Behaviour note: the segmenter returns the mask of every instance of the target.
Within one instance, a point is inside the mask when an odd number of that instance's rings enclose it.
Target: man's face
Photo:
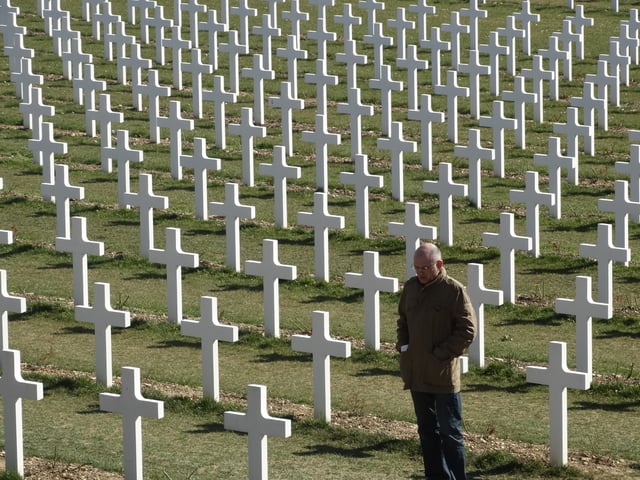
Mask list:
[[[414,269],[420,283],[425,284],[433,280],[439,273],[442,263],[441,261],[434,261],[431,257],[419,252],[414,257]]]

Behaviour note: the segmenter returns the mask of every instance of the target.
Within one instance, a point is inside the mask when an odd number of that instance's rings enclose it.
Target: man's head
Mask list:
[[[430,282],[438,275],[442,268],[443,262],[440,250],[437,246],[428,242],[424,242],[415,250],[413,265],[420,284],[426,284]]]

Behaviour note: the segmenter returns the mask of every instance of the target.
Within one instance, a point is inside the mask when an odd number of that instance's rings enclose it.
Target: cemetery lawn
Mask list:
[[[139,173],[153,173],[153,193],[169,198],[169,209],[154,211],[155,246],[165,248],[165,228],[181,228],[182,250],[200,254],[199,267],[182,269],[183,317],[198,320],[201,296],[217,297],[219,321],[241,328],[238,343],[220,343],[220,402],[202,399],[201,344],[167,321],[166,268],[140,256],[140,211],[118,207],[118,172],[106,173],[100,169],[100,138],[85,135],[85,107],[74,102],[72,81],[66,79],[33,0],[11,0],[22,11],[17,23],[26,27],[25,46],[34,49],[33,71],[44,75],[43,102],[56,107],[54,139],[68,143],[68,154],[56,156],[56,163],[69,165],[69,184],[85,187],[84,199],[71,202],[71,215],[86,217],[89,240],[104,242],[105,256],[89,256],[89,294],[93,300],[94,282],[110,283],[112,308],[131,312],[132,326],[112,331],[115,386],[109,389],[95,383],[94,326],[74,320],[71,255],[56,251],[56,206],[41,197],[42,168],[34,163],[28,145],[34,133],[24,127],[6,56],[0,56],[0,230],[12,230],[14,243],[0,246],[0,268],[7,272],[7,292],[26,298],[27,312],[8,314],[9,348],[20,350],[24,378],[44,383],[44,400],[23,402],[26,478],[118,479],[122,471],[122,417],[99,411],[99,392],[119,392],[118,379],[122,366],[140,367],[144,397],[165,400],[165,419],[143,421],[144,469],[147,479],[247,478],[247,436],[223,430],[223,411],[245,412],[247,384],[267,385],[270,414],[293,420],[291,438],[269,438],[269,478],[368,479],[418,478],[422,467],[409,394],[401,389],[394,343],[398,293],[380,293],[380,352],[363,348],[363,291],[344,286],[345,273],[363,271],[363,251],[379,251],[380,274],[405,281],[405,240],[388,234],[389,222],[404,222],[405,205],[391,197],[390,156],[375,147],[380,133],[380,91],[366,87],[374,72],[371,63],[357,68],[363,103],[376,105],[376,115],[362,119],[362,149],[370,158],[370,173],[384,176],[384,188],[370,190],[370,238],[356,233],[354,188],[340,183],[340,172],[351,171],[349,116],[336,114],[336,103],[347,101],[344,66],[334,61],[341,42],[328,45],[328,71],[340,76],[340,85],[329,89],[330,131],[342,134],[342,145],[329,147],[329,213],[345,216],[345,230],[330,230],[329,282],[314,277],[314,231],[297,223],[297,213],[312,211],[315,187],[315,145],[301,140],[302,132],[315,129],[316,86],[299,80],[299,98],[306,99],[305,109],[294,113],[294,154],[286,162],[302,169],[302,179],[288,182],[288,229],[275,226],[272,178],[257,173],[257,164],[273,162],[273,147],[281,143],[280,110],[270,107],[265,110],[266,137],[254,141],[255,186],[239,186],[241,204],[255,206],[256,218],[241,221],[240,260],[262,260],[264,239],[278,240],[280,263],[297,267],[297,280],[280,282],[280,338],[264,338],[263,279],[227,267],[225,219],[213,216],[206,221],[194,218],[194,176],[189,168],[181,181],[170,175],[168,131],[163,128],[159,144],[149,141],[149,111],[132,108],[131,86],[118,83],[114,63],[103,59],[103,42],[92,38],[77,1],[61,0],[61,7],[71,11],[72,27],[82,33],[84,51],[93,54],[96,78],[105,79],[113,110],[123,113],[125,121],[113,129],[128,129],[133,148],[144,151],[144,163],[131,165],[131,191],[137,193]],[[595,156],[580,153],[579,185],[562,182],[562,218],[553,220],[544,206],[540,216],[541,257],[516,252],[516,303],[484,307],[486,367],[473,366],[463,377],[463,406],[471,479],[640,478],[640,263],[640,226],[633,220],[628,229],[631,262],[613,265],[613,318],[592,320],[594,384],[588,391],[568,391],[569,467],[549,467],[548,387],[526,383],[525,366],[547,364],[549,341],[567,341],[568,369],[575,369],[576,318],[555,313],[555,299],[576,296],[575,276],[591,276],[596,289],[597,263],[579,255],[579,244],[595,244],[598,223],[614,223],[613,215],[598,209],[598,199],[614,198],[615,162],[629,162],[629,130],[640,129],[640,67],[632,65],[630,86],[621,86],[621,107],[609,106],[609,130],[596,130]],[[448,273],[466,283],[468,263],[482,263],[486,288],[500,287],[500,252],[482,243],[484,232],[498,232],[501,212],[514,213],[516,233],[525,234],[525,206],[509,201],[510,190],[523,188],[525,171],[540,172],[541,190],[548,191],[547,170],[533,163],[534,154],[546,153],[554,122],[564,122],[571,97],[581,96],[586,75],[595,72],[597,56],[609,50],[608,40],[629,15],[627,5],[612,13],[609,1],[597,0],[584,5],[598,27],[586,30],[585,59],[573,62],[573,80],[561,80],[559,101],[544,100],[544,122],[527,121],[527,148],[516,148],[512,130],[505,133],[505,178],[493,177],[491,163],[482,162],[482,209],[459,196],[453,200],[453,246],[441,245]],[[329,311],[331,337],[353,342],[350,359],[331,358],[332,423],[314,421],[311,355],[291,351],[290,335],[311,333],[312,311]],[[404,154],[405,201],[419,203],[422,224],[439,226],[440,199],[422,192],[422,181],[438,179],[438,162],[452,163],[455,182],[468,183],[468,160],[456,156],[445,124],[433,124],[433,171],[422,170],[419,152]],[[195,137],[206,137],[209,156],[221,158],[222,170],[208,173],[208,201],[223,202],[227,182],[242,183],[242,146],[237,135],[228,134],[226,150],[213,145],[213,107],[208,103],[193,132],[183,132],[183,152],[191,154]],[[571,13],[564,0],[553,0],[530,7],[544,19],[532,32],[532,51],[548,47],[548,36],[562,28],[562,19]],[[487,2],[488,18],[481,21],[481,42],[521,5],[521,1]],[[420,143],[420,122],[408,121],[406,92],[393,92],[393,120],[403,121],[404,137]],[[227,105],[227,125],[240,122],[240,108],[253,106],[253,82],[243,76],[237,103]],[[191,76],[185,73],[185,89],[161,100],[161,115],[167,115],[169,100],[181,100],[183,116],[192,118]],[[265,82],[265,98],[280,95],[280,83],[288,78],[285,60],[274,55],[275,80]],[[468,129],[477,127],[466,99],[459,100],[459,145],[468,142]],[[468,2],[438,2],[431,26],[450,21],[450,11],[468,7]],[[311,58],[298,63],[299,78],[315,69],[315,42],[303,37]],[[489,116],[493,99],[483,78],[480,114]],[[377,19],[386,23],[404,3],[389,0]],[[162,85],[172,85],[170,54],[166,65],[156,65]],[[432,93],[430,71],[420,72],[421,93]],[[433,94],[433,110],[446,111],[446,98]],[[126,0],[112,0],[114,11],[126,17]],[[513,77],[501,71],[502,90],[513,88]],[[519,68],[531,68],[531,57],[519,54]],[[142,45],[142,56],[155,58],[154,45]],[[385,49],[385,62],[395,64],[395,48]],[[327,9],[327,19],[343,12],[340,4]],[[363,26],[353,28],[357,39],[366,34],[366,11]],[[220,73],[229,71],[228,57],[220,55]],[[372,46],[359,43],[358,50],[373,58]],[[315,26],[315,7],[304,5],[311,15],[308,28]],[[260,37],[253,36],[251,53],[261,50]],[[406,81],[406,71],[393,68],[393,76]],[[483,129],[483,145],[490,146],[491,133]],[[251,56],[241,56],[242,67],[251,66]],[[251,1],[264,14],[268,3]],[[408,41],[416,43],[416,30],[407,32]],[[505,101],[505,115],[513,115],[512,104]],[[277,38],[272,49],[284,47],[284,38]],[[160,0],[169,16],[172,11],[168,0]],[[452,60],[444,53],[443,73]],[[331,30],[343,28],[330,20]]]

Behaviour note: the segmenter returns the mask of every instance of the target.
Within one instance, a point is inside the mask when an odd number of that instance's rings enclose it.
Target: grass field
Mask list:
[[[313,310],[329,311],[331,334],[355,342],[351,359],[331,359],[333,412],[409,426],[414,420],[410,398],[401,388],[394,352],[397,293],[380,294],[382,352],[363,350],[363,293],[344,286],[345,273],[362,271],[362,253],[368,250],[380,252],[380,273],[404,281],[405,241],[388,234],[388,223],[404,221],[404,204],[391,198],[390,156],[375,145],[381,134],[380,91],[370,88],[374,50],[363,39],[367,32],[366,11],[353,4],[353,12],[364,19],[352,32],[369,62],[356,70],[363,103],[375,105],[375,115],[362,118],[362,149],[369,159],[369,173],[384,176],[384,187],[370,191],[370,239],[356,233],[354,188],[340,183],[339,173],[351,171],[349,115],[337,114],[337,104],[347,99],[345,66],[334,60],[343,42],[327,44],[327,72],[339,76],[339,85],[328,88],[328,131],[341,134],[341,145],[329,146],[329,213],[345,217],[345,229],[330,232],[330,278],[327,283],[314,278],[314,231],[297,223],[297,213],[312,211],[315,186],[315,145],[302,140],[302,132],[315,130],[316,86],[304,81],[304,73],[315,72],[316,42],[303,34],[301,46],[310,54],[298,63],[298,94],[306,106],[293,114],[293,154],[286,162],[301,168],[302,178],[288,182],[288,229],[275,226],[272,178],[258,174],[257,165],[273,161],[273,147],[282,143],[281,111],[265,107],[266,137],[254,139],[255,186],[240,185],[240,202],[255,207],[255,219],[241,221],[241,262],[261,259],[263,239],[278,240],[280,262],[297,267],[297,279],[280,284],[280,339],[264,338],[259,332],[264,317],[262,279],[227,267],[224,220],[218,217],[195,219],[193,170],[186,169],[182,181],[170,177],[170,141],[164,128],[159,143],[149,141],[149,112],[133,109],[131,86],[118,83],[115,63],[104,60],[102,41],[95,40],[77,2],[62,0],[60,5],[71,12],[72,28],[81,32],[83,50],[92,54],[96,77],[106,81],[113,109],[123,114],[124,122],[113,129],[128,129],[132,148],[144,151],[144,162],[131,165],[131,190],[137,191],[139,173],[152,173],[154,193],[168,197],[169,209],[154,213],[156,247],[164,248],[166,227],[181,228],[183,250],[200,254],[199,268],[183,270],[183,305],[186,318],[198,319],[200,296],[217,296],[220,321],[240,326],[240,342],[220,345],[220,404],[182,395],[182,388],[197,389],[201,383],[200,344],[167,322],[166,268],[140,257],[139,211],[118,207],[117,174],[100,170],[100,138],[85,135],[85,107],[73,102],[73,83],[62,76],[62,64],[32,0],[11,0],[21,10],[18,23],[27,28],[24,45],[34,50],[33,71],[44,76],[43,101],[55,107],[55,140],[68,143],[68,154],[56,156],[56,163],[69,164],[70,184],[85,187],[84,200],[71,202],[71,215],[87,217],[88,239],[104,242],[105,256],[88,258],[90,295],[95,282],[110,282],[112,307],[131,312],[132,327],[113,331],[114,375],[125,365],[140,367],[145,396],[166,400],[165,419],[143,422],[145,474],[149,478],[246,478],[246,437],[223,429],[222,412],[245,409],[242,399],[248,384],[266,384],[272,408],[293,420],[292,438],[268,440],[271,478],[416,478],[421,469],[416,438],[400,436],[392,430],[372,431],[315,422],[295,413],[313,404],[311,357],[291,351],[289,334],[309,334]],[[27,298],[27,313],[9,315],[9,344],[34,371],[24,376],[44,382],[44,401],[24,403],[25,454],[63,462],[86,463],[111,472],[122,470],[121,418],[98,410],[98,395],[105,388],[81,376],[95,371],[93,328],[74,319],[71,256],[55,250],[56,207],[41,196],[42,168],[34,164],[27,144],[33,133],[24,127],[6,56],[0,56],[0,178],[0,229],[13,230],[14,244],[0,246],[0,268],[7,271],[7,291]],[[473,367],[463,378],[465,427],[471,438],[530,444],[533,451],[548,443],[548,389],[527,383],[522,366],[547,364],[549,341],[568,342],[568,368],[575,368],[575,318],[554,312],[555,298],[575,298],[575,276],[590,275],[597,286],[597,264],[579,255],[579,244],[596,244],[598,223],[614,223],[614,215],[598,210],[598,200],[614,196],[614,180],[627,178],[615,170],[615,161],[629,162],[629,129],[640,129],[639,67],[631,65],[629,86],[622,85],[620,107],[609,106],[609,130],[595,130],[595,156],[580,151],[579,184],[570,186],[563,171],[561,219],[552,219],[545,207],[540,214],[541,256],[516,253],[516,303],[485,307],[486,368]],[[629,222],[630,264],[613,266],[613,319],[593,321],[593,364],[597,381],[589,391],[569,391],[569,446],[572,451],[625,460],[624,477],[640,476],[640,373],[640,299],[638,291],[640,231],[636,221]],[[532,162],[535,154],[546,153],[554,122],[565,122],[571,97],[581,96],[586,75],[596,72],[598,55],[609,51],[609,41],[635,5],[623,2],[616,14],[605,0],[585,3],[585,13],[596,23],[585,31],[585,60],[573,59],[573,80],[561,79],[559,101],[544,99],[544,122],[532,121],[533,106],[527,105],[526,149],[517,148],[513,131],[505,132],[505,178],[494,177],[489,161],[482,161],[482,210],[460,196],[453,199],[453,246],[441,245],[449,273],[466,283],[468,262],[483,263],[485,287],[500,288],[499,250],[482,245],[483,232],[498,233],[500,212],[514,213],[516,233],[525,235],[524,205],[510,202],[509,190],[524,188],[524,172],[539,171],[542,191],[548,191],[548,171]],[[452,162],[455,182],[468,183],[468,161],[453,154],[455,145],[447,140],[447,124],[433,124],[433,171],[421,169],[419,122],[407,119],[407,92],[393,92],[393,120],[403,122],[404,137],[418,143],[418,152],[404,154],[405,201],[419,202],[422,224],[439,226],[439,198],[423,193],[422,181],[438,179],[437,163]],[[209,156],[221,159],[221,171],[208,173],[208,201],[223,202],[225,184],[242,180],[242,147],[239,136],[227,133],[227,148],[214,146],[213,106],[206,101],[203,119],[193,117],[190,74],[184,73],[184,90],[171,89],[171,97],[160,99],[161,115],[167,115],[170,100],[180,100],[184,117],[194,119],[195,130],[183,133],[183,153],[191,154],[196,136],[206,138]],[[470,470],[476,478],[545,478],[589,477],[574,461],[568,469],[556,469],[495,448],[489,452],[470,452]],[[532,53],[548,47],[548,36],[562,29],[562,20],[571,14],[564,1],[554,0],[530,7],[542,17],[532,30]],[[486,2],[487,17],[478,23],[481,44],[522,6],[518,1]],[[253,81],[242,76],[237,102],[226,106],[226,125],[239,123],[241,108],[253,106]],[[265,97],[278,96],[288,73],[285,60],[273,54],[274,80],[264,81]],[[480,126],[470,113],[469,99],[460,99],[458,145],[468,144],[468,130]],[[429,18],[431,27],[450,22],[450,12],[468,7],[467,2],[434,2],[438,12]],[[385,24],[404,3],[387,1],[377,17],[391,37],[395,32]],[[327,29],[342,39],[342,26],[334,21],[343,9],[342,4],[327,7]],[[251,34],[250,55],[240,56],[241,67],[248,68],[262,48],[260,36]],[[481,86],[481,116],[490,115],[494,99],[483,76]],[[406,71],[395,67],[396,47],[383,50],[395,80],[407,80]],[[172,85],[170,53],[164,66],[154,62],[163,85]],[[419,72],[420,93],[433,93],[430,70]],[[280,21],[283,36],[273,39],[272,50],[285,47],[290,21]],[[500,77],[502,90],[514,88],[502,59]],[[228,76],[230,58],[220,52],[218,75]],[[311,16],[305,31],[316,28],[316,6],[300,5]],[[517,69],[532,68],[532,58],[519,52]],[[446,111],[446,98],[432,95],[433,110]],[[113,11],[127,18],[125,0],[113,0]],[[483,147],[492,146],[490,129],[480,128]],[[142,56],[155,60],[155,45],[142,45]],[[209,55],[205,33],[199,36],[204,58]],[[407,30],[407,43],[417,43],[417,30]],[[443,74],[451,64],[450,53],[442,54]],[[262,14],[267,12],[267,2],[250,2]],[[174,16],[169,2],[161,0],[166,16]],[[468,40],[463,35],[462,58],[467,61]],[[127,34],[139,36],[139,26],[127,26]],[[513,116],[513,104],[505,101],[505,115]],[[427,49],[419,49],[420,58],[430,58]],[[231,15],[232,28],[239,28],[237,16]],[[459,83],[468,86],[468,78],[460,73]],[[185,14],[184,38],[190,30]],[[291,5],[279,5],[280,16]]]

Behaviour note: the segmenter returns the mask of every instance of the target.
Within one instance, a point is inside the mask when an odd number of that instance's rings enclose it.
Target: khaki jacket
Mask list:
[[[397,348],[408,345],[408,349],[400,354],[400,372],[406,389],[430,393],[455,393],[460,391],[460,371],[458,358],[473,340],[476,332],[476,322],[475,313],[465,289],[461,283],[448,275],[443,267],[440,273],[431,283],[422,286],[416,276],[407,281],[403,289],[398,309],[399,316],[397,324]]]

